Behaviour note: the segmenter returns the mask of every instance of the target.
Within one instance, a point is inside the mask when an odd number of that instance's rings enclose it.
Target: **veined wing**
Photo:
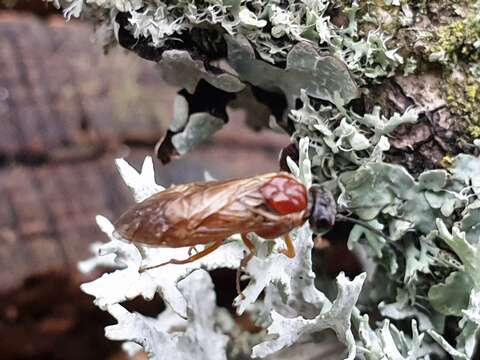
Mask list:
[[[202,243],[221,239],[247,228],[260,218],[248,210],[263,204],[263,198],[258,189],[276,174],[272,173],[251,178],[190,184],[175,186],[152,196],[125,213],[116,223],[117,231],[127,239],[142,243],[160,246],[185,246],[194,243]]]
[[[188,231],[205,231],[210,233],[216,229],[219,232],[224,231],[236,224],[240,224],[253,215],[247,211],[250,208],[256,207],[264,203],[263,197],[258,189],[276,174],[267,174],[265,175],[243,179],[213,182],[206,183],[205,187],[199,188],[194,191],[182,194],[177,198],[167,204],[164,209],[164,215],[172,226],[179,223],[187,224]]]

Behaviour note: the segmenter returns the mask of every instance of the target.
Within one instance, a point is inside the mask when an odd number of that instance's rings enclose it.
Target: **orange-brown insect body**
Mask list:
[[[177,247],[192,246],[221,241],[236,233],[253,232],[264,238],[271,239],[284,235],[294,228],[301,225],[308,219],[307,194],[305,187],[289,173],[279,172],[241,179],[222,181],[203,182],[174,186],[152,196],[130,209],[119,218],[115,224],[116,231],[124,238],[133,242],[154,246]]]

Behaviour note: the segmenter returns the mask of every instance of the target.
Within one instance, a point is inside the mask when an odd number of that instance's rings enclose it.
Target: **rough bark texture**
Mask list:
[[[414,106],[422,110],[420,116],[421,120],[418,124],[401,126],[391,140],[393,150],[390,156],[386,161],[404,165],[411,173],[416,175],[428,169],[434,169],[442,166],[442,159],[447,155],[452,155],[460,153],[478,153],[477,149],[467,142],[464,124],[449,111],[445,97],[441,90],[442,74],[434,69],[427,69],[419,75],[411,75],[407,77],[395,77],[373,88],[370,95],[365,102],[367,109],[371,110],[374,105],[381,105],[386,114],[391,116],[394,112],[403,113],[408,108]]]

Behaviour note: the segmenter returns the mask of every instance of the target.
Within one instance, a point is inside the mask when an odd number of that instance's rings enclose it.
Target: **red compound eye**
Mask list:
[[[284,215],[304,210],[307,206],[307,199],[305,187],[300,183],[294,179],[284,175],[280,175],[273,178],[266,184],[260,190],[266,201],[269,207],[276,211],[279,215]]]

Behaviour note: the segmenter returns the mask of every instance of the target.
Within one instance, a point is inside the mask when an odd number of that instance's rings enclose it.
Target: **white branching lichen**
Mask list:
[[[342,272],[337,278],[338,295],[333,303],[328,301],[323,302],[321,311],[314,319],[308,319],[301,317],[292,318],[283,316],[273,310],[271,314],[272,322],[267,330],[269,334],[273,334],[277,336],[275,340],[267,341],[258,345],[253,348],[253,357],[263,357],[267,355],[272,354],[285,347],[290,346],[298,342],[303,336],[327,329],[332,329],[335,333],[338,339],[346,345],[348,349],[348,355],[345,359],[352,360],[356,357],[356,347],[354,338],[351,329],[350,319],[351,315],[360,293],[365,278],[365,274],[357,276],[353,281],[349,281]]]
[[[184,320],[168,309],[156,318],[149,318],[137,313],[131,313],[119,304],[109,305],[107,310],[119,323],[105,328],[106,337],[113,340],[131,341],[141,345],[149,357],[162,360],[188,360],[192,359],[209,360],[226,360],[226,349],[228,337],[219,330],[216,323],[217,309],[215,303],[215,295],[212,282],[208,273],[203,270],[197,270],[177,284],[179,289],[187,301],[188,320]],[[171,332],[176,326],[186,329],[181,332]]]
[[[163,359],[166,353],[179,352],[178,359],[220,359],[225,357],[226,335],[214,332],[213,317],[204,315],[214,312],[215,300],[209,275],[203,271],[219,268],[238,268],[246,250],[239,238],[233,237],[213,253],[197,261],[183,265],[170,264],[141,273],[139,269],[142,265],[162,263],[171,259],[188,257],[188,248],[159,248],[136,245],[118,237],[113,226],[106,218],[99,216],[97,222],[101,229],[111,240],[103,245],[95,244],[92,249],[98,252],[96,256],[81,263],[79,267],[84,271],[91,271],[95,265],[110,266],[118,268],[89,283],[82,284],[82,290],[95,297],[94,303],[102,309],[108,311],[118,320],[119,324],[106,329],[107,337],[116,340],[132,341],[142,346],[152,359]],[[277,251],[284,244],[280,241],[273,246],[257,237],[252,238],[257,246],[257,254],[248,264],[245,271],[249,279],[248,285],[235,301],[239,315],[260,301],[267,316],[268,333],[278,335],[276,340],[268,340],[253,348],[253,356],[262,357],[294,344],[301,337],[327,329],[333,329],[339,340],[349,348],[349,360],[355,356],[355,343],[350,328],[350,318],[366,275],[360,275],[351,282],[341,273],[338,278],[338,297],[332,302],[314,285],[315,275],[312,271],[311,251],[313,246],[312,233],[307,224],[292,233],[296,249],[296,255],[292,260]],[[151,300],[157,292],[162,297],[168,307],[165,311],[187,321],[184,332],[180,334],[169,334],[166,327],[158,326],[157,320],[128,312],[120,303],[141,296]],[[117,160],[117,166],[126,184],[132,189],[135,199],[140,201],[164,188],[155,184],[151,158],[146,158],[140,174],[122,160]],[[301,154],[300,168],[292,162],[293,171],[307,186],[311,184],[310,161],[307,154],[309,147],[307,137],[300,142]],[[307,306],[312,307],[317,314],[312,318],[289,318],[294,312]],[[264,291],[282,299],[279,304],[258,300],[260,295]],[[211,335],[206,337],[204,333],[209,331]]]

